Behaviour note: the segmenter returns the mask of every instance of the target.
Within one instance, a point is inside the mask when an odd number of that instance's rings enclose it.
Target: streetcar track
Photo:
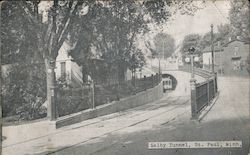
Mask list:
[[[93,137],[89,139],[75,144],[70,146],[65,147],[49,153],[46,155],[52,154],[58,152],[60,152],[64,150],[78,146],[80,146],[80,145],[90,141],[94,139],[96,139],[102,137],[106,135],[112,134],[112,133],[128,128],[133,126],[130,125],[128,126],[122,127],[111,131],[95,137]],[[177,105],[175,107],[167,110],[163,112],[162,112],[159,114],[154,115],[149,118],[146,119],[135,123],[131,125],[135,126],[133,125],[137,125],[151,119],[161,115],[165,113],[173,110],[176,109]],[[183,114],[187,112],[187,111],[184,112],[178,115],[173,118],[170,119],[170,121],[176,119],[174,118],[178,117]],[[183,104],[179,104],[181,105],[185,104],[190,100],[185,101]]]
[[[76,129],[84,127],[91,125],[97,124],[101,122],[102,122],[116,118],[117,118],[131,114],[130,112],[141,110],[147,110],[144,112],[135,114],[130,117],[131,118],[135,117],[136,116],[142,115],[146,113],[148,113],[148,111],[157,109],[163,107],[169,106],[176,102],[178,99],[179,101],[180,96],[179,95],[176,99],[172,100],[170,100],[170,103],[163,105],[159,105],[155,104],[146,109],[142,109],[146,107],[141,107],[138,109],[136,109],[137,107],[134,109],[130,109],[126,111],[124,111],[124,113],[110,118],[102,119],[98,121],[83,125],[83,126],[76,127],[74,128],[70,128],[54,133],[49,134],[42,136],[31,139],[16,143],[4,146],[1,148],[7,148],[16,145],[21,144],[32,141],[43,138],[53,135],[57,135],[62,133],[65,132],[70,131],[68,130]],[[177,107],[177,105],[184,105],[182,104],[176,104],[176,106],[173,108],[169,110],[165,111],[161,113],[160,114],[160,115],[164,113],[172,110]],[[162,100],[160,100],[155,103],[159,103],[163,101]],[[187,100],[184,104],[189,101]],[[88,139],[91,140],[92,140],[92,138]],[[154,116],[152,118],[156,116],[154,114]],[[136,123],[139,124],[141,123]],[[171,98],[170,96],[169,98]],[[166,99],[168,99],[167,97]]]

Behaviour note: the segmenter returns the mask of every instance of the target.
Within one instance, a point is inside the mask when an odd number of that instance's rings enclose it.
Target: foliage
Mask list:
[[[141,67],[145,61],[142,52],[137,50],[134,42],[137,35],[147,32],[147,22],[155,22],[159,23],[167,20],[170,15],[168,7],[174,5],[178,6],[179,9],[183,8],[184,12],[192,10],[188,7],[191,3],[184,0],[174,0],[162,1],[146,0],[142,2],[130,0],[120,1],[93,1],[89,0],[81,1],[68,0],[62,1],[54,0],[46,3],[52,3],[51,7],[45,11],[48,15],[48,20],[43,22],[38,12],[38,7],[44,1],[4,1],[1,22],[3,24],[1,28],[1,44],[3,44],[1,57],[3,61],[1,64],[12,63],[24,64],[25,68],[13,65],[13,71],[10,72],[9,79],[2,88],[4,93],[2,94],[6,100],[4,104],[5,115],[10,114],[24,115],[24,111],[28,112],[21,118],[32,119],[40,116],[41,105],[44,101],[45,95],[45,91],[49,95],[51,90],[48,88],[53,84],[55,77],[54,73],[50,74],[44,71],[55,67],[55,61],[59,51],[65,41],[69,40],[75,49],[69,53],[79,64],[86,65],[85,61],[98,56],[106,62],[109,70],[107,74],[117,73],[120,80],[124,80],[124,72],[127,67]],[[37,68],[34,62],[45,63]],[[45,76],[47,81],[47,91],[46,91]],[[96,54],[90,51],[95,48]]]
[[[249,35],[250,37],[250,33],[249,26],[250,28],[249,15],[249,9],[250,5],[248,0],[232,0],[231,3],[231,8],[229,13],[230,23],[232,26],[232,32],[234,36],[241,36],[243,40],[250,40]]]
[[[139,4],[134,1],[128,1],[116,1],[98,2],[94,3],[92,7],[90,7],[88,13],[84,16],[79,19],[81,22],[81,28],[77,29],[82,33],[72,34],[72,38],[79,38],[76,41],[76,47],[72,50],[71,54],[74,58],[78,54],[82,55],[82,59],[76,59],[74,60],[82,65],[85,65],[86,59],[96,58],[103,59],[107,65],[108,73],[117,73],[120,80],[124,80],[124,73],[127,67],[131,66],[134,60],[130,60],[136,52],[134,41],[136,39],[136,35],[146,30],[146,26],[144,21],[142,12],[140,12]],[[81,47],[86,44],[86,41],[88,45],[82,48]],[[80,35],[88,33],[92,33],[88,35]],[[86,27],[90,31],[86,32]],[[86,36],[90,36],[87,39]],[[137,66],[136,64],[134,65],[132,66]]]
[[[58,110],[59,116],[62,116],[74,113],[87,109],[91,107],[91,100],[92,98],[90,88],[85,89],[81,88],[59,88],[58,95]]]
[[[66,75],[64,75],[60,77],[55,81],[57,82],[57,86],[59,89],[69,87],[69,86],[67,82]]]
[[[23,61],[30,62],[35,57],[37,58],[38,53],[36,49],[37,49],[36,37],[37,36],[33,35],[32,31],[35,32],[31,22],[25,18],[26,14],[22,10],[21,6],[20,6],[18,1],[14,1],[10,3],[3,3],[2,7],[1,18],[1,45],[2,43],[1,50],[1,64],[8,64],[20,62],[25,62]]]
[[[158,33],[154,38],[155,50],[152,50],[156,52],[155,54],[153,51],[152,56],[160,57],[161,56],[165,58],[169,57],[174,53],[175,47],[175,41],[173,37],[171,35],[163,33]]]
[[[5,2],[2,4],[1,21],[1,61],[1,65],[9,64],[10,68],[7,72],[3,72],[1,75],[8,74],[2,77],[2,84],[1,88],[2,90],[1,97],[2,95],[3,117],[18,115],[19,119],[30,120],[46,116],[46,108],[41,105],[45,102],[46,96],[46,82],[45,69],[44,64],[41,63],[42,55],[38,52],[37,39],[33,32],[35,32],[32,21],[28,20],[26,17],[26,13],[23,9],[24,5],[17,1],[11,2]],[[31,6],[27,2],[27,7]]]
[[[80,16],[77,20],[81,23],[73,25],[74,32],[70,33],[70,37],[75,45],[75,47],[70,54],[78,64],[81,64],[85,69],[84,73],[92,72],[87,70],[86,60],[94,58],[102,59],[107,64],[108,74],[118,74],[119,81],[124,80],[124,73],[127,68],[138,66],[136,61],[132,60],[136,54],[138,50],[135,45],[135,41],[138,35],[146,33],[148,30],[148,23],[155,23],[160,24],[167,20],[173,14],[168,7],[174,6],[183,11],[183,13],[188,13],[195,12],[197,9],[191,2],[170,0],[165,1],[163,0],[156,1],[152,0],[146,0],[141,2],[130,0],[123,1],[96,1],[88,7],[88,11],[84,16]],[[140,62],[143,62],[144,57],[137,57],[143,60],[136,59]],[[172,39],[169,43],[172,44]],[[172,49],[170,49],[171,53]]]
[[[214,42],[220,41],[221,45],[222,45],[228,42],[228,38],[236,39],[238,35],[242,40],[249,41],[250,32],[249,29],[250,25],[249,18],[249,1],[245,0],[232,0],[231,2],[230,0],[231,6],[231,8],[229,12],[229,16],[230,24],[224,24],[218,25],[217,30],[218,28],[218,33],[214,33]],[[191,36],[186,36],[183,42],[183,45],[182,52],[186,52],[187,47],[191,46],[187,44],[191,44],[202,50],[207,46],[211,45],[211,36],[210,32],[208,32],[201,37],[195,36],[192,41],[197,43],[186,43],[188,42],[193,39],[189,39],[187,39]]]
[[[247,61],[246,68],[249,74],[250,74],[250,52],[247,57]]]
[[[218,26],[217,29],[218,31],[216,40],[221,42],[221,46],[222,45],[228,42],[229,37],[233,38],[232,29],[232,27],[228,24],[222,24]]]
[[[41,105],[45,102],[46,96],[46,82],[44,70],[44,67],[40,65],[36,65],[32,64],[28,65],[24,64],[13,64],[9,69],[5,76],[2,76],[2,84],[1,91],[2,91],[1,95],[2,101],[3,117],[18,115],[20,119],[30,120],[40,118],[46,116],[46,108]]]
[[[134,78],[136,70],[136,69],[140,69],[140,71],[146,62],[145,56],[144,55],[141,50],[137,49],[131,56],[131,59],[130,57],[128,61],[127,64],[128,62],[128,67],[132,72],[132,77]]]
[[[188,53],[189,48],[194,47],[196,48],[197,52],[201,52],[200,50],[201,46],[200,45],[200,41],[202,37],[198,34],[192,34],[185,36],[182,44],[182,49],[180,50],[184,53]]]

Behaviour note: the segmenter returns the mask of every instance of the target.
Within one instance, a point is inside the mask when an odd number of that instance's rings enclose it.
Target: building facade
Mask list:
[[[67,54],[70,49],[71,48],[67,42],[64,42],[60,50],[56,59],[56,67],[55,71],[56,75],[56,79],[64,78],[66,81],[67,85],[69,85],[73,87],[78,87],[82,86],[83,83],[82,78],[82,67],[77,64],[77,63],[73,61],[72,62],[73,58]]]
[[[221,46],[215,46],[214,51],[214,60],[215,70],[219,73],[225,75],[248,75],[247,68],[247,57],[249,54],[249,43],[246,42],[241,40],[235,39],[236,40],[232,40],[225,44]],[[206,69],[211,69],[212,61],[211,47],[208,47],[203,50],[203,68]]]

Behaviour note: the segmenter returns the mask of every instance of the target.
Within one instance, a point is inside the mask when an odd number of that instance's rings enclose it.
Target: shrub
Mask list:
[[[37,65],[31,64],[33,65],[27,64],[13,64],[4,75],[1,76],[2,87],[1,88],[1,97],[2,101],[3,117],[7,117],[19,115],[19,120],[31,120],[44,117],[46,116],[46,109],[43,105],[46,99],[46,79],[45,66],[41,64]]]

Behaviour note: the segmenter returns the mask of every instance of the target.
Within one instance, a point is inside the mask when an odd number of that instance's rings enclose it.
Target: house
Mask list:
[[[202,52],[203,68],[206,69],[211,69],[212,61],[212,57],[211,46],[208,46],[204,48]],[[219,53],[224,51],[222,50],[224,50],[222,46],[221,47],[219,42],[216,42],[218,43],[214,45],[214,53],[216,53],[216,55],[220,55],[222,53]],[[216,65],[215,63],[216,67],[218,65],[216,61]]]
[[[107,63],[101,58],[101,54],[94,48],[91,48],[91,51],[94,56],[87,60],[83,60],[86,62],[84,70],[88,70],[87,80],[86,77],[83,72],[83,66],[80,65],[74,61],[72,57],[68,54],[70,50],[74,48],[74,47],[69,46],[71,45],[65,41],[59,51],[58,55],[56,59],[56,67],[55,71],[56,75],[56,79],[58,80],[63,77],[66,81],[67,85],[69,85],[73,87],[81,87],[84,83],[84,82],[93,80],[96,85],[105,84],[115,84],[119,81],[118,80],[116,72],[109,73],[107,69]],[[132,74],[130,70],[126,69],[124,74],[125,78],[125,80],[129,80],[132,78],[131,75]],[[78,57],[80,58],[83,56],[81,55]]]
[[[68,52],[72,47],[65,41],[59,51],[58,55],[56,59],[56,67],[55,71],[56,75],[56,79],[64,78],[66,81],[67,85],[71,85],[73,87],[79,87],[83,84],[82,75],[82,67],[77,64],[76,62],[72,61],[73,59],[72,57],[68,55]]]
[[[246,67],[247,63],[247,57],[249,54],[249,43],[238,39],[233,39],[235,40],[230,40],[226,43],[225,44],[220,46],[220,43],[214,46],[214,59],[215,71],[216,71],[222,74],[229,75],[248,75]],[[206,47],[203,51],[203,68],[206,69],[211,69],[212,61],[211,45],[210,47]]]

